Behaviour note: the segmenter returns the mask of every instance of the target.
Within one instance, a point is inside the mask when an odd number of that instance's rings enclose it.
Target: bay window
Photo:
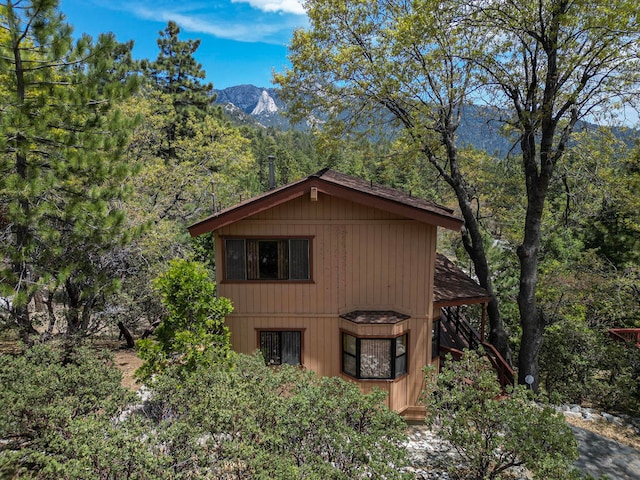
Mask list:
[[[358,337],[343,331],[342,336],[342,372],[358,379],[395,379],[407,373],[407,334],[392,338],[376,338]]]

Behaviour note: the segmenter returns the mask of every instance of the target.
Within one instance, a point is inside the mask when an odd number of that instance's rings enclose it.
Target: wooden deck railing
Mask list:
[[[503,387],[510,386],[514,386],[515,379],[515,375],[513,370],[493,345],[488,342],[483,342],[482,344],[485,350],[485,354],[492,364],[498,375],[498,379]]]
[[[449,325],[454,327],[455,334],[462,337],[470,350],[477,350],[481,344],[483,347],[484,353],[493,367],[496,371],[498,379],[503,387],[510,385],[513,386],[515,381],[515,376],[514,371],[492,344],[483,340],[477,331],[464,317],[457,308],[442,308],[445,319]],[[459,359],[462,353],[459,349],[443,347],[441,347],[441,351],[445,353],[452,353],[453,359]]]
[[[613,328],[609,330],[609,334],[612,339],[623,342],[633,342],[636,346],[640,348],[640,328]]]

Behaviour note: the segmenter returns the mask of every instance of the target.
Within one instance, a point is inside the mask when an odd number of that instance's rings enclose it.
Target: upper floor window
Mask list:
[[[310,240],[306,238],[239,238],[237,239],[225,239],[225,280],[310,280]]]
[[[393,338],[362,338],[346,333],[342,333],[342,372],[359,379],[394,379],[407,373],[407,343],[408,335],[406,334]]]

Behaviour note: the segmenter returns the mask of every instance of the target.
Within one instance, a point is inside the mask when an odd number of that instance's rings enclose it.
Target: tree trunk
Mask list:
[[[480,284],[487,292],[490,298],[487,308],[487,312],[490,326],[489,342],[494,345],[503,358],[511,365],[512,360],[508,337],[498,307],[498,301],[494,293],[491,275],[479,225],[470,204],[467,199],[462,199],[458,196],[459,203],[465,222],[465,232],[462,233],[463,244],[474,265],[474,269]],[[464,195],[466,198],[466,191]]]
[[[472,206],[469,194],[465,186],[458,162],[457,151],[455,143],[455,132],[456,126],[451,125],[443,131],[443,142],[447,149],[447,155],[449,162],[450,175],[442,175],[455,192],[465,224],[462,234],[463,245],[474,265],[474,269],[480,284],[487,292],[490,298],[487,310],[490,325],[489,342],[495,347],[506,362],[511,366],[512,358],[509,343],[509,339],[500,314],[497,297],[494,293],[490,270],[486,254],[479,223]],[[443,123],[450,124],[450,118],[445,118]]]
[[[13,226],[12,230],[15,236],[15,245],[16,251],[12,260],[12,269],[17,279],[16,294],[25,287],[26,295],[18,304],[14,306],[13,313],[19,328],[22,339],[26,344],[30,343],[30,336],[38,333],[34,328],[31,321],[28,304],[31,298],[29,292],[30,285],[26,284],[31,270],[25,252],[31,241],[28,225],[16,222]],[[24,72],[17,34],[13,33],[11,39],[15,65],[16,92],[20,105],[24,104],[26,97]],[[15,150],[15,171],[21,180],[27,180],[27,158],[23,151],[28,139],[20,132],[15,138],[11,145]],[[28,219],[30,215],[30,206],[27,198],[23,197],[18,199],[22,219]],[[11,22],[11,32],[18,32],[17,26]],[[13,5],[9,4],[9,8],[13,9]],[[13,14],[11,18],[15,20]]]
[[[117,324],[117,325],[120,331],[121,336],[125,338],[127,345],[128,348],[134,348],[135,346],[135,342],[130,332],[121,320]]]
[[[542,219],[545,202],[553,167],[548,154],[550,147],[547,143],[552,136],[546,136],[543,130],[541,148],[540,163],[541,167],[539,172],[536,157],[535,137],[531,132],[523,137],[521,144],[523,151],[523,165],[525,173],[527,196],[527,209],[526,213],[523,244],[517,248],[517,253],[520,264],[520,275],[518,301],[522,334],[519,357],[518,384],[530,384],[533,390],[537,393],[539,385],[539,374],[538,355],[542,344],[545,325],[543,312],[538,308],[536,300],[538,256],[542,233]],[[525,381],[528,376],[532,376],[529,383]]]

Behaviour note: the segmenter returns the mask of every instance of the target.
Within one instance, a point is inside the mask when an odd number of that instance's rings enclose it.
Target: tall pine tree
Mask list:
[[[168,95],[171,100],[172,110],[169,114],[170,118],[166,128],[166,146],[160,154],[166,159],[175,160],[177,156],[176,149],[176,140],[180,137],[189,136],[190,132],[187,122],[190,115],[195,115],[197,119],[202,119],[210,112],[210,108],[215,100],[212,83],[203,83],[205,72],[193,56],[201,44],[199,39],[183,41],[179,39],[180,29],[175,22],[169,21],[166,28],[159,32],[160,38],[156,41],[160,50],[157,59],[153,62],[143,64],[144,69],[155,86],[163,93]]]
[[[49,293],[50,324],[55,323],[57,313],[53,306],[54,292],[59,293],[65,304],[65,314],[68,333],[75,334],[86,328],[100,294],[114,285],[114,279],[107,277],[100,258],[113,247],[126,241],[121,211],[114,207],[114,201],[122,197],[121,183],[129,169],[120,158],[131,126],[112,106],[130,95],[139,81],[125,69],[131,45],[117,44],[113,35],[101,35],[95,44],[88,35],[73,41],[72,30],[58,9],[58,0],[8,1],[0,2],[0,92],[2,111],[0,118],[0,202],[7,227],[0,243],[0,258],[4,259],[0,273],[0,294],[12,297],[12,314],[24,337],[35,332],[29,305],[36,292],[46,289]]]

